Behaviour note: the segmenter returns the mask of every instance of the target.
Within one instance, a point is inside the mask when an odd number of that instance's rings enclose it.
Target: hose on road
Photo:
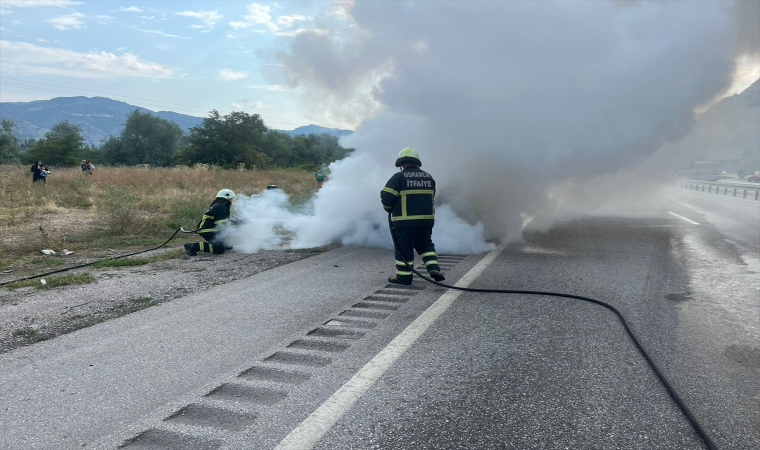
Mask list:
[[[75,269],[90,266],[97,263],[105,261],[109,261],[127,257],[156,250],[166,246],[169,242],[173,240],[180,231],[187,232],[180,227],[162,244],[158,246],[126,254],[91,262],[44,273],[25,277],[14,280],[4,282],[0,282],[0,286],[2,286],[13,283],[42,277]]]
[[[613,312],[622,324],[626,332],[637,348],[686,417],[692,426],[709,450],[718,450],[718,448],[686,405],[640,342],[629,326],[621,312],[613,306],[605,302],[587,297],[555,292],[550,292],[522,290],[488,289],[459,287],[438,282],[421,274],[408,262],[400,251],[397,239],[395,235],[391,214],[388,214],[388,220],[394,247],[404,263],[414,274],[428,282],[445,288],[471,292],[531,295],[549,296],[567,298],[584,301],[599,305]]]

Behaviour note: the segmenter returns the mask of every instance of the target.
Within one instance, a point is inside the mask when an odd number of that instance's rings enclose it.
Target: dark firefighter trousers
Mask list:
[[[222,254],[225,252],[225,248],[223,244],[218,240],[217,233],[214,232],[210,233],[197,233],[206,240],[206,242],[194,243],[192,244],[191,249],[196,252],[204,252],[218,254]]]
[[[420,255],[428,272],[435,270],[440,271],[434,244],[431,239],[432,233],[432,227],[400,227],[393,230],[397,240],[399,248],[395,250],[396,276],[398,280],[405,281],[411,281],[413,277],[413,273],[404,263],[404,259],[412,266],[414,263],[414,250]]]

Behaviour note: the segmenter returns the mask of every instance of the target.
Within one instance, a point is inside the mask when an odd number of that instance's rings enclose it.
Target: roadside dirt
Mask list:
[[[192,292],[204,291],[213,286],[248,277],[266,270],[318,254],[332,247],[301,250],[264,250],[254,254],[243,254],[232,251],[221,255],[199,255],[195,257],[184,256],[139,266],[97,268],[87,267],[70,271],[64,274],[89,273],[95,280],[92,284],[72,285],[43,289],[28,287],[14,289],[0,288],[0,353],[51,338],[184,296]],[[1,282],[11,279],[11,274],[3,274]],[[177,247],[173,245],[168,251],[176,251]],[[54,270],[62,267],[50,267]]]

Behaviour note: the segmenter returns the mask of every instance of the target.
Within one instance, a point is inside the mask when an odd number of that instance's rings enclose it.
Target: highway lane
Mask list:
[[[394,270],[391,250],[344,247],[97,325],[47,341],[0,355],[0,449],[63,449],[88,448],[111,449],[129,441],[127,448],[206,449],[227,445],[242,448],[272,448],[303,419],[445,291],[440,288],[385,292],[386,279]],[[453,280],[468,270],[479,257],[456,257],[446,265]]]
[[[667,197],[683,206],[692,210],[696,213],[697,221],[702,220],[717,228],[730,239],[749,251],[756,253],[760,252],[760,202],[749,199],[738,198],[712,193],[706,193],[677,188],[670,188],[665,192]]]
[[[0,356],[0,448],[112,448],[127,441],[125,448],[215,448],[234,449],[273,448],[446,292],[442,289],[417,283],[424,290],[385,290],[391,251],[345,247],[299,262]],[[315,448],[649,448],[699,449],[696,436],[610,314],[596,306],[550,298],[467,293],[460,296],[325,435]],[[711,216],[666,197],[644,217],[574,217],[548,224],[538,217],[527,231],[525,242],[512,244],[473,282],[475,287],[543,289],[574,293],[609,301],[621,309],[661,367],[722,449],[760,448],[758,313],[758,273],[748,264],[742,229],[726,222],[710,223]],[[455,282],[485,256],[474,255],[463,259],[448,257],[450,279]],[[692,225],[669,212],[699,223]]]
[[[316,449],[381,448],[498,449],[553,448],[692,449],[701,447],[690,427],[627,338],[612,314],[596,306],[562,299],[470,293],[463,295],[358,404],[317,444]],[[572,293],[609,301],[624,313],[641,340],[721,449],[743,449],[760,447],[758,382],[760,378],[760,348],[758,336],[758,275],[742,261],[736,246],[726,242],[714,227],[690,224],[666,213],[675,209],[685,217],[694,212],[668,201],[649,218],[576,218],[550,227],[548,231],[526,233],[526,243],[510,246],[476,283],[473,287],[548,290]]]

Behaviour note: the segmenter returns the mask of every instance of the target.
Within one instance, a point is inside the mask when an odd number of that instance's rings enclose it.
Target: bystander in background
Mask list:
[[[42,161],[37,161],[36,163],[31,166],[31,171],[33,174],[33,180],[31,181],[35,182],[40,181],[39,179],[40,173],[43,168]]]
[[[46,183],[46,176],[51,173],[44,165],[40,167],[38,178],[38,182],[39,181],[43,183]]]
[[[94,173],[95,166],[92,164],[90,160],[82,160],[80,167],[81,168],[83,173],[88,173],[89,175],[93,175]]]

